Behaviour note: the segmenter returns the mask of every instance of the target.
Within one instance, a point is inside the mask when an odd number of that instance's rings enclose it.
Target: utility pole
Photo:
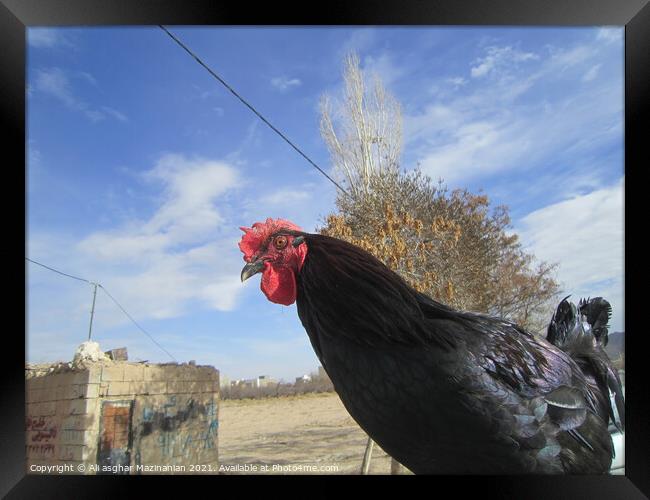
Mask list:
[[[90,322],[89,330],[88,341],[90,341],[92,332],[92,325],[95,307],[96,295],[98,283],[92,282],[90,283],[94,286],[93,299],[91,311]]]

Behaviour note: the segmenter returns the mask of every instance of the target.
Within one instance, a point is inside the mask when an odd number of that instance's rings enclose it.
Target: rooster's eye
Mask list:
[[[288,241],[286,236],[284,236],[280,235],[275,238],[273,243],[276,249],[280,250],[284,249],[287,245]]]

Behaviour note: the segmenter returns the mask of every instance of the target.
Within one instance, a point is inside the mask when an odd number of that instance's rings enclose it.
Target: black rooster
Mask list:
[[[614,416],[608,389],[621,396],[620,382],[600,346],[607,335],[605,326],[594,319],[590,328],[576,328],[576,313],[555,313],[548,341],[536,337],[510,322],[479,314],[456,311],[411,288],[404,280],[367,252],[343,241],[322,235],[305,233],[288,221],[270,219],[246,229],[239,246],[247,263],[242,271],[242,281],[261,271],[261,288],[269,300],[286,305],[297,302],[298,314],[316,353],[350,415],[385,451],[414,472],[426,474],[605,473],[610,467],[614,447],[607,427]],[[586,318],[596,315],[599,305],[592,302],[585,306]],[[617,411],[622,414],[622,397]]]

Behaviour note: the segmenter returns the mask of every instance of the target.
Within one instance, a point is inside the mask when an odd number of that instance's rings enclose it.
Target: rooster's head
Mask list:
[[[286,220],[269,218],[264,222],[255,222],[251,228],[243,227],[239,228],[245,233],[238,246],[244,255],[244,259],[247,263],[242,270],[241,277],[242,282],[260,272],[262,273],[261,286],[262,291],[270,301],[285,305],[289,305],[296,301],[296,275],[301,269],[307,254],[307,246],[301,228]]]

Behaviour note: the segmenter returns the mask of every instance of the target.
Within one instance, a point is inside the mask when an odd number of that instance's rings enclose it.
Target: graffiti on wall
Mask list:
[[[54,457],[56,449],[55,444],[28,444],[27,447],[27,452],[30,457],[35,458],[50,458]]]
[[[26,430],[31,431],[31,441],[48,443],[57,436],[58,426],[51,421],[51,420],[41,416],[42,417],[28,417],[26,423]]]
[[[202,450],[216,448],[215,441],[218,429],[217,404],[213,399],[206,403],[201,403],[190,397],[181,403],[179,395],[169,396],[163,403],[156,406],[143,406],[138,431],[139,438],[144,438],[155,433],[157,433],[156,444],[163,458],[181,457],[186,458],[193,456]],[[138,453],[135,460],[138,461]]]
[[[37,458],[51,458],[55,455],[56,449],[56,438],[58,431],[58,427],[52,419],[41,416],[42,417],[27,417],[26,421],[27,439],[27,454],[32,457]]]

